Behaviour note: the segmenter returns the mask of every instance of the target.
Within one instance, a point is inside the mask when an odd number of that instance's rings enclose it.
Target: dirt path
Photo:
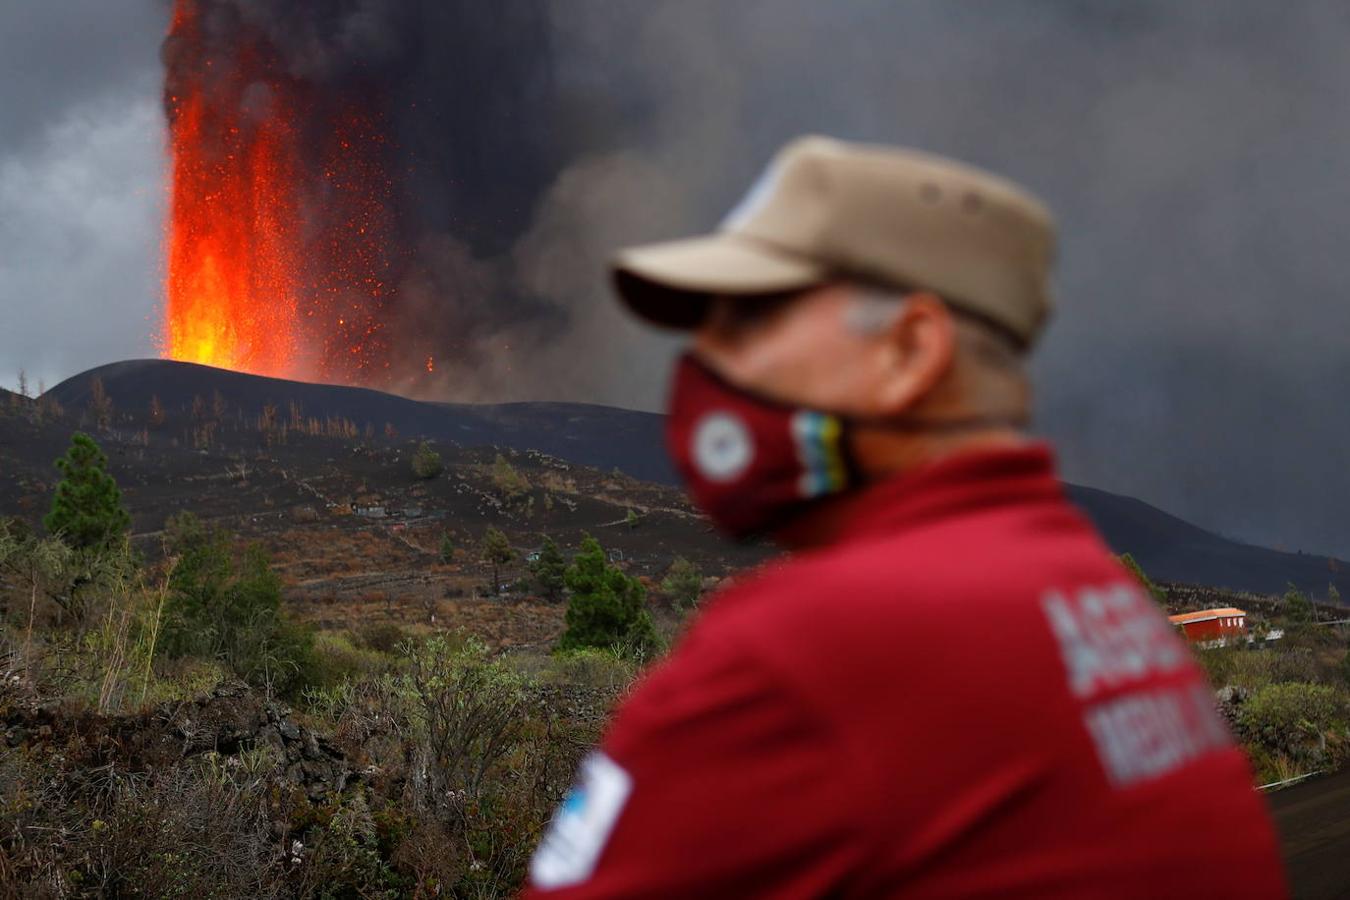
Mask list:
[[[1295,897],[1299,900],[1317,900],[1350,897],[1350,769],[1334,775],[1318,778],[1271,794],[1268,799],[1283,844],[1285,858]]]

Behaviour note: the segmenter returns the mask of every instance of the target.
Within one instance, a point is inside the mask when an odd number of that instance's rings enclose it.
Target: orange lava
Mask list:
[[[229,59],[207,42],[198,0],[177,0],[165,56],[171,73],[166,89],[172,171],[166,239],[166,303],[160,344],[164,357],[272,376],[374,384],[388,368],[388,350],[380,324],[388,298],[389,181],[382,169],[384,142],[378,120],[354,102],[348,109],[317,103],[313,87],[289,76],[259,34],[229,49]]]

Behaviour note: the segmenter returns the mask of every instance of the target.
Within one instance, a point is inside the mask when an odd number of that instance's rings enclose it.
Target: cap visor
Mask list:
[[[660,325],[686,329],[696,327],[702,320],[712,296],[760,295],[807,288],[827,280],[827,269],[820,264],[778,251],[768,245],[727,234],[718,235],[623,250],[612,264],[615,287],[622,300],[639,316]]]

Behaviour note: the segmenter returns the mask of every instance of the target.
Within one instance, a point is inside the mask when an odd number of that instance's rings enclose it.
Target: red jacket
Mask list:
[[[1064,495],[1046,447],[957,456],[854,497],[848,531],[838,543],[767,568],[715,598],[672,656],[648,676],[625,704],[532,862],[532,897],[1033,897],[1038,898],[1283,897],[1286,890],[1274,833],[1245,757],[1231,742],[1202,673],[1161,615]]]

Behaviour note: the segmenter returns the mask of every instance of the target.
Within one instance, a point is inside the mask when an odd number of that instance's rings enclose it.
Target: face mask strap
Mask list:
[[[1023,431],[1031,424],[1028,415],[991,414],[944,420],[929,420],[909,416],[881,417],[855,416],[822,409],[818,411],[847,425],[906,433],[917,433],[927,431],[946,434],[980,430],[988,428],[1012,428]],[[685,352],[683,359],[726,391],[765,407],[781,411],[795,412],[814,408],[782,401],[732,383],[692,352]]]

